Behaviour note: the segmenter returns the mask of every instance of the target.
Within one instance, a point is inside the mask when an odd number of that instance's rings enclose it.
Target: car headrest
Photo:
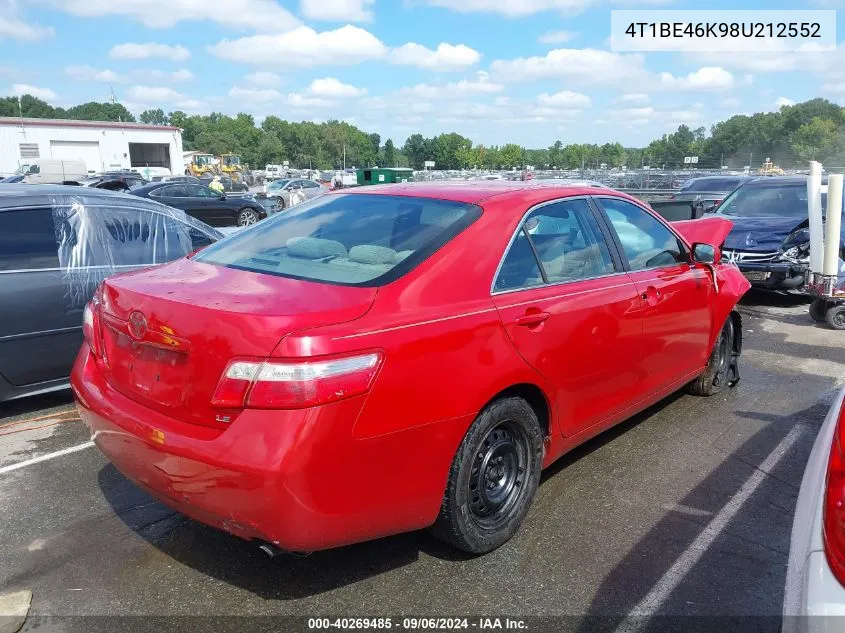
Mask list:
[[[368,264],[393,264],[396,260],[397,253],[394,249],[373,245],[359,245],[352,247],[349,251],[349,259],[356,262]]]
[[[306,237],[290,238],[286,243],[287,251],[289,255],[296,257],[311,259],[318,259],[331,256],[344,257],[348,256],[347,250],[343,244],[337,241],[317,238]]]

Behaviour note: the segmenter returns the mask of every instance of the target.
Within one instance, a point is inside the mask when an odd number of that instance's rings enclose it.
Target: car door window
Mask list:
[[[546,283],[560,283],[597,277],[615,272],[613,259],[590,206],[586,199],[572,199],[542,206],[528,216],[514,239],[501,265],[493,290],[500,291],[532,287]]]
[[[56,234],[51,209],[42,208],[40,209],[8,210],[0,212],[0,270],[8,271],[15,270],[28,270],[58,268],[59,264]]]
[[[676,235],[652,215],[633,203],[617,198],[602,198],[600,201],[619,239],[632,271],[669,266],[687,261],[685,248]]]
[[[615,272],[613,261],[606,243],[590,207],[586,199],[574,199],[543,206],[531,214],[525,221],[525,227],[533,244],[549,283],[556,283],[596,277]]]
[[[209,188],[201,185],[188,185],[187,187],[189,191],[190,197],[209,198],[218,198],[220,195]]]

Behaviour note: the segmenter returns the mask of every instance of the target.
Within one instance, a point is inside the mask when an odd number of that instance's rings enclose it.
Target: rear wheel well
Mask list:
[[[550,408],[546,397],[543,391],[536,385],[529,383],[520,383],[509,387],[499,392],[485,404],[482,410],[487,407],[490,403],[502,398],[513,397],[518,397],[524,399],[531,407],[534,411],[540,425],[544,437],[550,436]]]
[[[738,354],[740,354],[742,350],[742,318],[739,312],[733,309],[729,316],[733,320],[735,335],[733,345],[734,351]]]

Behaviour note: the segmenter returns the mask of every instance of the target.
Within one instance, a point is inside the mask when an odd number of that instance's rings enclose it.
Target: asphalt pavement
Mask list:
[[[283,555],[271,559],[250,544],[192,521],[159,504],[122,477],[89,441],[67,394],[0,405],[0,594],[31,590],[30,616],[23,630],[91,630],[112,620],[91,616],[135,616],[128,622],[141,623],[154,616],[517,616],[565,616],[571,631],[650,630],[663,621],[682,631],[698,616],[748,618],[738,630],[778,631],[793,512],[802,472],[816,434],[837,390],[845,384],[845,335],[811,323],[804,299],[753,293],[743,303],[745,342],[739,386],[708,399],[677,394],[579,448],[551,467],[545,474],[528,519],[513,540],[495,552],[475,559],[455,552],[422,531],[302,557]],[[632,612],[642,616],[632,624],[622,617]],[[193,630],[190,620],[182,620],[181,630]]]

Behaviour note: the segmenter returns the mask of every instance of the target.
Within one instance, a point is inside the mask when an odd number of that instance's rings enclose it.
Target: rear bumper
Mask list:
[[[373,438],[353,439],[352,429],[362,406],[362,396],[319,408],[294,411],[244,410],[225,431],[181,422],[143,406],[110,387],[86,345],[82,346],[70,381],[83,419],[97,445],[121,473],[166,504],[197,520],[245,539],[261,539],[289,551],[320,550],[430,526],[437,516],[454,448],[442,440],[449,435],[462,436],[467,420],[454,420]]]
[[[806,265],[789,262],[771,262],[749,263],[741,262],[736,264],[752,285],[756,287],[775,290],[780,289],[800,289],[806,285],[808,269]]]

